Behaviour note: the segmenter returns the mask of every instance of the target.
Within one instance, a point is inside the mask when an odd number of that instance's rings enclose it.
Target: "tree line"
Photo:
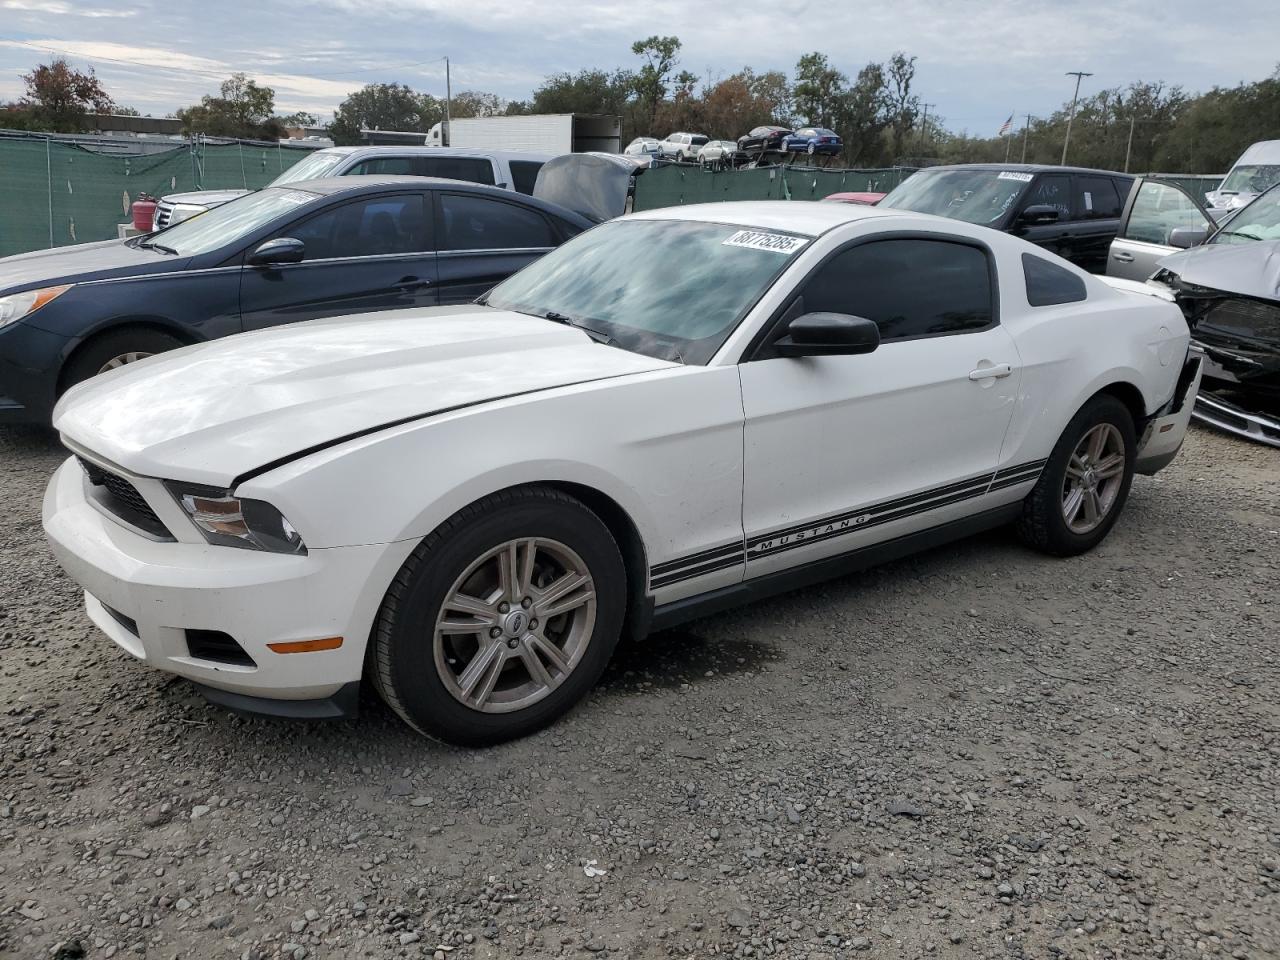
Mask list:
[[[1060,162],[1068,122],[1069,102],[1045,117],[1014,114],[1008,135],[978,135],[949,129],[945,117],[926,113],[916,83],[916,58],[902,51],[847,72],[820,51],[800,56],[791,74],[745,67],[727,76],[697,76],[682,65],[679,38],[654,35],[631,44],[632,65],[550,74],[526,99],[507,101],[492,93],[464,89],[449,99],[452,118],[549,113],[611,114],[621,117],[624,142],[640,135],[661,138],[676,130],[704,133],[714,139],[733,139],[761,124],[829,126],[844,138],[843,165],[866,167],[967,162]],[[1220,173],[1253,141],[1280,137],[1280,69],[1267,78],[1193,95],[1178,85],[1141,81],[1091,94],[1080,99],[1071,125],[1069,164],[1136,171]],[[137,113],[114,103],[91,70],[81,73],[59,58],[25,75],[26,97],[0,108],[0,127],[75,132],[92,128],[95,113]],[[316,117],[303,113],[276,115],[273,90],[237,73],[222,83],[219,92],[175,113],[190,134],[275,140],[289,127],[316,126]],[[374,83],[352,93],[338,107],[327,131],[339,145],[362,142],[362,129],[426,131],[446,117],[444,99],[399,83]]]

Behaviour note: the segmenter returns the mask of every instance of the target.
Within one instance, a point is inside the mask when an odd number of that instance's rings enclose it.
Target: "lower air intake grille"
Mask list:
[[[213,630],[187,629],[185,633],[190,657],[229,664],[256,667],[256,663],[238,643],[227,633]]]
[[[172,541],[173,537],[151,507],[134,486],[125,478],[106,470],[82,457],[76,456],[96,492],[98,501],[103,507],[129,524],[161,540]]]

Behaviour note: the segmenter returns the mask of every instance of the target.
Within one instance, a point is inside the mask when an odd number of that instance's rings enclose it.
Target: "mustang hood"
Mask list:
[[[1183,282],[1239,295],[1261,299],[1280,300],[1280,241],[1263,240],[1240,244],[1211,244],[1184,251],[1162,259],[1158,265],[1178,275]]]
[[[359,434],[468,405],[571,384],[666,368],[673,364],[597,343],[580,330],[519,314],[476,306],[395,311],[307,322],[200,344],[148,359],[87,381],[68,392],[54,412],[54,425],[70,445],[87,449],[137,474],[223,486],[270,463]]]

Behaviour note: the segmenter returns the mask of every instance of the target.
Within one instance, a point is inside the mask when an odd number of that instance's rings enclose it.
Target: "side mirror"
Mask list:
[[[789,323],[785,335],[772,345],[779,356],[790,357],[866,354],[877,349],[881,340],[878,326],[869,319],[839,313],[819,312],[800,315]]]
[[[1021,223],[1031,225],[1056,223],[1060,218],[1060,211],[1054,206],[1047,204],[1033,204],[1024,209],[1018,218]]]
[[[263,265],[297,263],[303,261],[305,254],[305,244],[300,240],[288,237],[282,237],[267,241],[254,250],[249,256],[247,262],[251,265]]]
[[[1175,228],[1169,233],[1169,245],[1178,248],[1185,249],[1200,245],[1207,239],[1209,231],[1206,226],[1184,226]]]

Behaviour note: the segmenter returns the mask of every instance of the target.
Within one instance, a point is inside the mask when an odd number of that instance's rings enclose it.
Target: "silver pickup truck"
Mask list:
[[[440,147],[371,146],[367,147],[334,147],[317,150],[282,173],[269,186],[335,176],[368,174],[425,176],[469,181],[532,194],[539,170],[552,156],[532,153]],[[251,192],[243,189],[218,189],[166,195],[160,200],[153,217],[152,230],[160,230]]]

